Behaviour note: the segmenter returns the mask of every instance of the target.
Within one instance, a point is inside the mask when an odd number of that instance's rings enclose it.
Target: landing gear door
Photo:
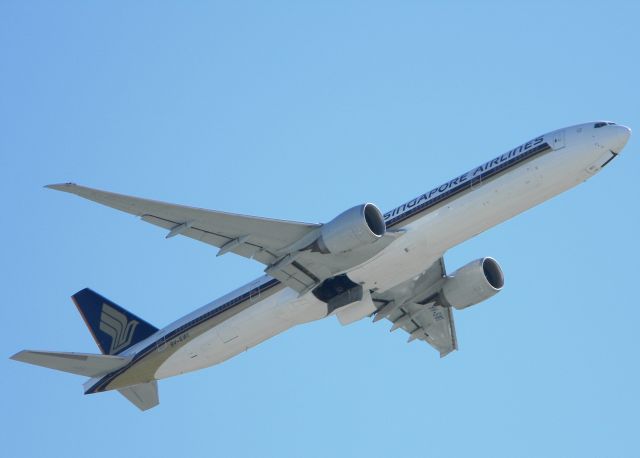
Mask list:
[[[551,144],[550,146],[555,150],[562,149],[565,145],[565,131],[564,129],[553,132],[551,135]]]

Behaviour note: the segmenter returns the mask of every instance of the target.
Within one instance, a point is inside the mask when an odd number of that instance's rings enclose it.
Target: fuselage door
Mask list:
[[[479,167],[473,171],[469,180],[471,189],[475,189],[481,186],[482,184],[482,173],[484,173],[484,170],[480,167]]]
[[[565,131],[566,130],[563,129],[556,131],[551,134],[551,144],[550,146],[555,150],[562,149],[565,145]]]
[[[166,335],[163,335],[156,343],[156,350],[159,352],[165,351],[168,345],[167,344]]]

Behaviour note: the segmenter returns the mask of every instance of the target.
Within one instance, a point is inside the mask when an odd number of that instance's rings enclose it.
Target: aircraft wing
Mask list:
[[[99,190],[70,183],[45,186],[52,189],[70,193],[139,217],[144,221],[168,230],[167,238],[180,234],[222,249],[217,254],[231,252],[249,258],[255,259],[268,266],[279,258],[280,251],[316,229],[319,225],[241,215],[178,205]]]
[[[393,242],[400,234],[387,233],[382,239],[359,250],[345,254],[329,255],[304,249],[316,240],[320,232],[321,225],[248,216],[178,205],[99,190],[70,183],[45,186],[52,189],[70,193],[139,217],[144,221],[168,230],[166,238],[182,235],[220,248],[218,255],[230,252],[258,261],[267,266],[266,273],[301,293],[310,290],[323,280],[344,271],[369,259],[381,249]]]
[[[372,293],[372,298],[378,306],[374,321],[386,318],[392,322],[391,332],[401,328],[409,334],[408,342],[415,340],[423,340],[437,350],[442,358],[458,348],[453,317],[451,307],[447,305],[440,299],[439,292],[446,273],[443,260],[441,257],[419,276],[403,283],[380,294]]]

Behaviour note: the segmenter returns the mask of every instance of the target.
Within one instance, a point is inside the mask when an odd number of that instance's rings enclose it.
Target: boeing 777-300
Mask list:
[[[11,357],[15,360],[90,377],[84,386],[86,394],[117,390],[143,411],[159,404],[157,380],[216,365],[296,325],[334,315],[345,325],[372,315],[373,321],[390,320],[392,331],[401,329],[409,335],[408,341],[424,341],[444,356],[458,348],[452,310],[461,310],[488,299],[503,289],[504,279],[500,265],[490,257],[477,259],[449,274],[445,271],[443,256],[448,249],[592,177],[619,155],[630,136],[630,128],[602,120],[564,128],[536,137],[384,213],[370,202],[350,208],[323,225],[254,217],[171,204],[102,191],[70,183],[47,186],[52,189],[67,192],[131,214],[168,231],[166,238],[181,235],[219,248],[218,256],[231,252],[264,264],[264,276],[159,329],[87,287],[71,296],[102,353],[98,354],[23,350]]]

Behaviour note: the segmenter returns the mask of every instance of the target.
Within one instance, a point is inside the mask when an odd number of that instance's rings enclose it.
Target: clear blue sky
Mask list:
[[[296,328],[220,366],[160,382],[161,406],[142,414],[116,393],[82,396],[82,378],[13,362],[6,358],[22,348],[91,352],[98,351],[68,296],[88,285],[160,327],[261,274],[260,265],[232,256],[216,258],[214,248],[178,237],[165,241],[163,231],[93,203],[42,188],[44,184],[69,181],[130,194],[227,211],[315,222],[327,221],[346,208],[368,200],[388,209],[534,136],[563,126],[606,118],[640,130],[639,3],[634,1],[524,2],[31,2],[14,0],[0,3],[0,198],[2,202],[0,281],[3,290],[0,401],[3,456],[151,456],[320,457],[335,456],[638,457],[639,398],[638,213],[640,153],[634,136],[619,159],[596,178],[452,250],[445,256],[450,270],[486,254],[499,259],[506,273],[506,289],[490,301],[456,314],[460,351],[442,360],[426,344],[406,344],[406,335],[387,333],[388,323],[363,321],[343,329],[334,318]]]

